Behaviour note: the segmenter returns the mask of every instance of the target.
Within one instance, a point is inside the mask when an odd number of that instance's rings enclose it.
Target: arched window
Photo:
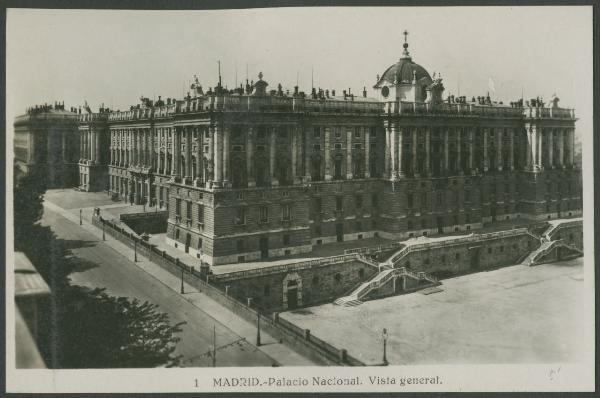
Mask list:
[[[197,178],[198,176],[196,174],[197,160],[195,156],[192,156],[192,170],[191,174],[193,179]]]
[[[358,155],[360,156],[356,156],[353,160],[353,174],[355,178],[363,178],[364,176],[364,169],[363,164],[364,160],[362,156]]]
[[[232,188],[242,188],[246,186],[245,175],[245,162],[238,158],[234,158],[232,164]]]
[[[268,170],[269,170],[267,161],[263,158],[259,158],[256,162],[256,166],[255,170],[256,174],[256,187],[265,187],[269,185]]]
[[[342,157],[338,155],[338,156],[335,157],[334,162],[334,179],[338,180],[342,179]]]
[[[320,181],[321,179],[321,158],[320,156],[316,156],[312,158],[311,167],[311,179],[314,181]]]
[[[378,171],[377,168],[377,158],[376,156],[372,156],[370,159],[369,164],[369,168],[370,176],[373,177],[379,177]]]
[[[277,178],[280,185],[291,185],[291,173],[290,166],[291,162],[285,157],[279,157],[277,164]]]

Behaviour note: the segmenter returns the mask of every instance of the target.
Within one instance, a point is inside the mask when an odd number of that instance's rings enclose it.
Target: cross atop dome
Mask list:
[[[407,37],[409,33],[406,29],[403,33],[404,37],[404,42],[403,47],[404,49],[402,55],[404,56],[400,59],[409,59],[411,58],[409,54],[408,47],[409,45],[407,41]]]

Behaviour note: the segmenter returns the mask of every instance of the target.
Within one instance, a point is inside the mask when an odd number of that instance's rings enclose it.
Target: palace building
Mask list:
[[[122,200],[159,206],[169,211],[167,234],[168,243],[212,265],[256,260],[310,252],[317,245],[331,242],[379,237],[393,239],[474,229],[486,224],[514,218],[543,219],[581,215],[581,171],[574,163],[574,110],[559,107],[557,97],[547,106],[539,99],[502,104],[487,97],[443,97],[443,81],[412,60],[406,41],[401,57],[376,80],[374,98],[368,98],[366,89],[358,94],[313,88],[310,93],[282,88],[271,89],[264,76],[232,90],[222,86],[221,77],[215,87],[204,91],[197,78],[186,98],[151,101],[146,98],[126,111],[107,111],[79,115],[80,149],[80,188],[88,190],[105,190]]]
[[[78,182],[77,171],[78,156],[77,143],[79,139],[78,128],[78,119],[76,109],[65,110],[64,103],[56,103],[52,104],[36,105],[27,109],[25,114],[16,117],[14,124],[14,137],[13,141],[15,165],[19,176],[35,173],[44,177],[48,188],[59,188],[76,186]]]

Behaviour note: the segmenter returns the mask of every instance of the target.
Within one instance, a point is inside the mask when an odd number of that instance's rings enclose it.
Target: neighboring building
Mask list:
[[[581,215],[581,171],[573,161],[575,116],[573,110],[558,107],[558,98],[547,108],[539,99],[511,102],[508,106],[491,100],[488,96],[472,98],[450,96],[443,100],[443,80],[412,61],[405,42],[403,55],[378,78],[374,88],[379,98],[368,98],[365,89],[361,95],[316,89],[307,95],[296,87],[290,92],[281,88],[267,90],[268,84],[259,73],[259,80],[229,91],[223,87],[220,77],[216,87],[204,92],[197,80],[184,100],[142,99],[142,103],[124,112],[105,112],[80,116],[82,138],[95,133],[95,149],[82,155],[84,165],[94,160],[108,171],[106,180],[102,171],[81,181],[82,186],[100,189],[107,185],[112,194],[136,203],[148,202],[169,210],[167,242],[214,265],[310,252],[315,244],[380,236],[391,239],[474,229],[501,220],[522,217],[534,220]]]
[[[15,252],[15,265],[14,269],[15,283],[15,334],[16,368],[42,368],[47,367],[37,349],[41,338],[47,339],[49,336],[41,336],[39,330],[39,321],[40,313],[50,310],[49,306],[51,292],[49,287],[23,252]]]
[[[110,110],[101,107],[99,113],[92,113],[86,105],[88,113],[84,113],[79,116],[80,123],[79,128],[80,137],[79,142],[79,188],[84,191],[108,191],[108,169],[110,137],[107,127],[107,118]]]
[[[55,103],[54,105],[42,105],[29,108],[25,114],[17,117],[14,123],[14,150],[16,167],[21,175],[37,172],[43,172],[49,188],[75,187],[78,181],[77,172],[78,142],[80,137],[77,132],[78,126],[77,114],[74,108],[69,111],[65,110],[64,104]]]

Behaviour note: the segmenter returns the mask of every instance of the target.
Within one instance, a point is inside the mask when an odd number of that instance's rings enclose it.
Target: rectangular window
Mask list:
[[[198,223],[204,223],[204,206],[201,204],[199,204],[198,207]]]
[[[355,127],[354,136],[356,138],[360,138],[361,136],[361,134],[360,127]]]
[[[339,196],[337,196],[336,199],[336,209],[337,211],[341,211],[343,208],[343,197]]]
[[[268,207],[266,206],[261,206],[260,209],[260,217],[259,219],[261,223],[265,223],[268,222]]]
[[[376,194],[372,194],[371,199],[373,208],[378,208],[378,196]]]
[[[322,209],[322,199],[318,197],[316,197],[314,203],[314,209],[317,214],[321,213]]]
[[[287,245],[286,246],[290,244],[290,235],[288,234],[284,234],[283,237],[283,245]]]
[[[282,206],[282,220],[287,221],[289,221],[291,218],[291,206],[288,204],[286,204]]]
[[[377,136],[377,128],[375,127],[371,127],[370,132],[370,137],[373,138]]]
[[[197,246],[198,250],[202,250],[203,244],[203,242],[201,238],[198,239],[198,244]]]
[[[442,205],[443,201],[443,194],[442,192],[438,192],[437,196],[436,200],[437,198],[437,205]]]
[[[342,133],[341,128],[334,128],[334,134],[336,139],[341,139],[342,135]]]
[[[354,149],[359,150],[362,148],[361,144],[357,143],[358,144],[354,144]]]
[[[334,146],[335,149],[340,150],[342,149],[342,144],[340,143],[335,143]]]
[[[245,243],[243,239],[238,239],[236,243],[236,248],[238,252],[240,252],[244,251],[245,247]]]
[[[321,150],[321,146],[319,144],[315,144],[313,147],[314,151],[319,151]]]
[[[186,217],[188,221],[191,221],[192,217],[192,203],[188,201],[187,203],[186,201]]]
[[[355,199],[356,207],[357,209],[361,209],[363,205],[362,195],[356,195]]]
[[[412,193],[408,193],[407,196],[407,206],[408,208],[412,208],[413,206],[413,195]]]
[[[241,207],[236,209],[236,216],[235,221],[236,225],[244,225],[246,221],[245,218],[245,208]]]
[[[313,138],[320,138],[321,134],[320,127],[316,126],[313,129]]]
[[[181,199],[177,198],[176,199],[176,207],[175,212],[176,216],[180,217],[181,215]]]

